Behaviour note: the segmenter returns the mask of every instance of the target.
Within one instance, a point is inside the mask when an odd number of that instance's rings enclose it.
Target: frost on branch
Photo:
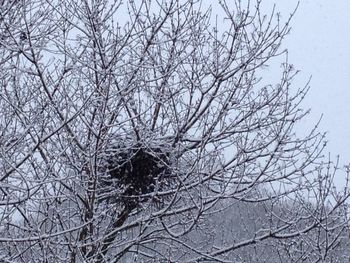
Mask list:
[[[275,9],[265,15],[259,1],[197,1],[174,0],[164,1],[131,0],[121,1],[29,1],[9,1],[0,7],[0,199],[0,262],[92,262],[96,263],[126,262],[137,254],[137,262],[262,262],[260,251],[266,255],[269,247],[278,248],[279,262],[299,262],[301,258],[319,254],[315,259],[324,262],[341,237],[348,235],[349,217],[347,207],[350,186],[342,192],[333,191],[333,176],[330,167],[321,165],[324,136],[316,127],[302,135],[298,131],[307,112],[300,108],[310,85],[294,87],[293,81],[297,73],[289,63],[287,53],[281,50],[283,40],[290,31],[290,18],[276,17]],[[304,246],[296,256],[289,253],[295,242]],[[211,3],[222,11],[218,16],[206,5]],[[268,67],[282,63],[277,72]],[[286,200],[292,200],[293,206],[284,206]],[[225,216],[231,220],[226,224],[222,220]],[[308,203],[316,204],[314,209],[309,208]],[[255,252],[257,261],[249,256]],[[250,209],[255,213],[246,213]]]

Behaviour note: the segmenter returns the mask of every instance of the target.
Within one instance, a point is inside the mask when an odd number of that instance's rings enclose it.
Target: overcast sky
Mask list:
[[[325,155],[331,154],[331,159],[335,161],[338,154],[340,158],[339,167],[350,164],[350,121],[348,117],[350,110],[350,25],[349,17],[350,9],[350,0],[339,0],[335,1],[325,0],[300,0],[298,8],[291,25],[292,29],[291,33],[285,40],[283,48],[289,49],[289,61],[297,69],[301,71],[293,86],[297,89],[306,84],[311,76],[310,85],[311,89],[303,104],[304,108],[311,108],[311,112],[307,120],[301,124],[303,130],[308,131],[314,127],[322,115],[319,131],[327,132],[327,147],[325,151]],[[298,4],[298,0],[262,0],[263,11],[270,12],[275,2],[276,9],[281,12],[282,18],[285,22]],[[336,183],[339,188],[344,184],[344,173],[337,173]],[[220,13],[219,5],[212,4],[214,13]],[[271,68],[271,72],[267,72],[267,79],[275,73],[276,69]],[[204,0],[205,5],[213,2]]]
[[[327,151],[330,151],[333,157],[340,153],[342,165],[350,163],[350,122],[348,118],[350,111],[350,26],[349,16],[350,8],[350,0],[344,0],[330,1],[328,0],[301,0],[298,10],[292,23],[292,32],[285,41],[285,45],[289,50],[289,61],[302,71],[297,81],[303,82],[307,80],[309,76],[312,76],[310,92],[304,104],[312,108],[311,119],[315,121],[323,114],[320,129],[328,132],[328,139],[329,141]],[[277,9],[281,10],[282,14],[287,18],[287,14],[292,10],[298,1],[294,0],[282,0],[276,1],[270,0],[265,0],[266,4],[277,2]]]
[[[330,152],[334,159],[339,153],[341,165],[350,164],[350,122],[348,118],[350,111],[350,25],[349,17],[350,9],[350,0],[339,0],[335,1],[325,0],[300,0],[299,6],[291,25],[292,29],[291,34],[286,38],[283,48],[289,49],[289,61],[297,69],[302,71],[294,84],[296,88],[304,85],[312,77],[310,84],[311,89],[304,103],[304,108],[311,108],[311,113],[308,120],[303,124],[305,129],[311,129],[323,114],[319,130],[327,132],[328,145],[325,153]],[[289,15],[298,4],[298,0],[262,0],[263,11],[270,12],[275,2],[276,8],[281,14],[284,21],[288,19]],[[219,5],[212,6],[215,13],[220,12]]]

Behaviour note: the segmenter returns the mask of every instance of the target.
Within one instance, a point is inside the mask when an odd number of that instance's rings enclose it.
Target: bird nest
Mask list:
[[[156,192],[164,189],[171,179],[171,160],[169,151],[166,151],[166,147],[146,147],[142,145],[137,145],[130,147],[124,145],[113,148],[107,155],[107,159],[105,163],[106,168],[104,174],[101,184],[103,190],[101,196],[109,202],[122,202],[126,206],[133,208],[155,196]]]

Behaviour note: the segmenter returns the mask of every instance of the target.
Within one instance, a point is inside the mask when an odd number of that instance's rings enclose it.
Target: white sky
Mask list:
[[[304,128],[310,130],[323,114],[319,130],[327,132],[328,145],[325,154],[331,153],[333,160],[339,153],[341,166],[350,163],[350,123],[347,118],[350,113],[350,24],[349,16],[350,10],[350,0],[339,0],[335,1],[325,0],[300,0],[299,7],[292,21],[292,33],[286,38],[283,48],[289,49],[289,60],[301,73],[294,84],[296,88],[304,86],[311,76],[311,89],[304,103],[304,108],[311,108],[311,114],[308,120],[303,123]],[[276,3],[276,8],[282,15],[282,20],[287,20],[290,14],[296,7],[298,0],[262,0],[262,6],[266,12],[270,12],[274,3]],[[211,4],[215,13],[220,12],[219,5],[214,1],[204,0],[205,6]]]
[[[350,163],[350,123],[348,119],[350,112],[350,38],[350,23],[349,19],[350,5],[350,0],[344,0],[331,1],[327,0],[301,0],[298,10],[292,23],[292,32],[286,40],[285,45],[289,50],[289,61],[302,71],[298,81],[305,81],[312,75],[311,89],[304,105],[311,108],[311,120],[315,121],[323,114],[320,129],[328,132],[328,150],[334,158],[339,153],[341,158],[341,164],[346,164]],[[277,2],[277,8],[287,17],[288,12],[297,4],[298,0],[281,0],[277,1],[269,0],[265,0],[266,4]]]

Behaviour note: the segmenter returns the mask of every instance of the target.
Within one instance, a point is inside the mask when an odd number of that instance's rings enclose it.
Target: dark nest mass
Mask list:
[[[141,145],[134,146],[129,148],[125,147],[126,146],[113,149],[112,153],[108,154],[107,167],[103,182],[103,188],[108,189],[107,194],[107,200],[115,202],[121,202],[130,208],[135,208],[142,202],[148,200],[153,192],[161,190],[170,179],[171,175],[170,162],[170,154],[160,147],[145,147]],[[112,199],[110,194],[112,194]]]

